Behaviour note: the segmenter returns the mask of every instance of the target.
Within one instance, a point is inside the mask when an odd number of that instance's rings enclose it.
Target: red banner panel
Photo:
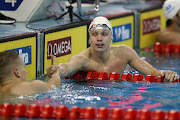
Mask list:
[[[63,56],[66,55],[71,54],[71,37],[68,37],[60,39],[57,40],[49,41],[47,45],[47,59],[51,59],[51,55],[53,55],[57,57]]]
[[[159,31],[161,27],[161,25],[160,16],[156,17],[155,17],[143,20],[143,34],[151,33],[157,31]]]

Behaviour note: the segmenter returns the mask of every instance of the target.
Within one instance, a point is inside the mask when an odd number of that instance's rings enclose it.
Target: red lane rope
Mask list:
[[[52,106],[47,104],[42,106],[41,106],[37,104],[32,104],[28,106],[24,104],[17,104],[13,106],[12,104],[8,103],[2,103],[0,107],[0,118],[4,118],[8,119],[21,117],[32,118],[37,118],[46,119],[50,118],[57,119],[102,119],[121,120],[180,120],[180,112],[173,110],[167,112],[160,110],[151,111],[147,109],[142,109],[138,110],[131,108],[130,109],[116,108],[111,109],[104,107],[95,108],[93,107],[89,107],[81,108],[77,106],[73,106],[70,111],[67,106],[62,105],[55,107]]]
[[[157,43],[154,43],[154,47],[153,51],[155,52],[162,53],[180,53],[180,44],[174,45],[176,44],[169,44],[171,43],[164,44],[159,42],[155,42]]]
[[[108,73],[104,72],[96,72],[92,71],[86,72],[80,71],[76,73],[72,76],[64,78],[66,79],[81,80],[125,80],[133,82],[138,81],[156,82],[164,82],[164,77],[160,76],[159,75],[157,79],[156,76],[150,75],[145,75],[145,76],[141,74],[136,74],[124,73],[120,74],[115,72],[109,73],[109,76]],[[180,82],[180,78],[173,81],[174,82]]]

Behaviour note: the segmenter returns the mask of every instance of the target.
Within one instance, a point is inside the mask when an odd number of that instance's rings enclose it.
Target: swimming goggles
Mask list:
[[[90,31],[92,28],[93,30],[96,29],[101,29],[99,28],[104,29],[112,30],[105,24],[94,24],[90,27]]]

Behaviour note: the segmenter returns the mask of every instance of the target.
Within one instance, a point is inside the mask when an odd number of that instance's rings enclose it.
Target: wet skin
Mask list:
[[[48,74],[52,75],[51,74],[58,69],[61,78],[63,78],[67,76],[70,76],[79,71],[90,71],[90,70],[98,72],[108,72],[106,73],[115,72],[122,73],[124,70],[127,64],[128,64],[134,68],[138,71],[143,74],[151,75],[155,75],[156,77],[165,75],[165,78],[170,81],[177,78],[177,73],[172,71],[162,70],[155,69],[155,68],[145,61],[141,59],[135,51],[135,50],[125,45],[110,45],[112,39],[113,41],[113,37],[111,31],[106,29],[97,29],[95,30],[90,30],[89,33],[91,42],[91,46],[87,49],[79,54],[71,57],[67,63],[61,63],[57,66],[50,66],[47,70]]]

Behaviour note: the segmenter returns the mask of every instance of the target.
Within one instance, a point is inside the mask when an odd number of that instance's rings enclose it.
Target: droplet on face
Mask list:
[[[113,50],[110,50],[110,53],[113,53]]]

